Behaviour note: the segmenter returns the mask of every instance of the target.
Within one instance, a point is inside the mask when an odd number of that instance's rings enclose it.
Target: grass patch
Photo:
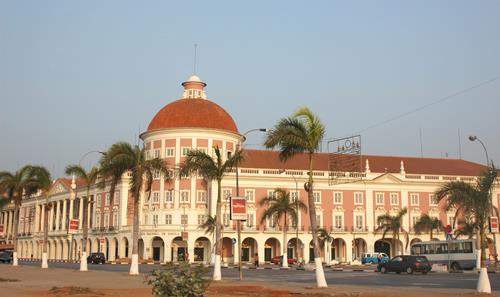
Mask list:
[[[92,296],[101,295],[103,294],[97,292],[93,292],[90,288],[84,287],[79,287],[71,286],[69,287],[63,287],[61,288],[57,287],[53,287],[48,291],[57,297],[60,296],[83,295],[90,295]]]
[[[16,279],[12,279],[0,278],[0,282],[17,282],[20,281]]]

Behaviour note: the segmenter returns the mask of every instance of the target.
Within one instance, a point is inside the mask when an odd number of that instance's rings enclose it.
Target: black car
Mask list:
[[[105,255],[101,252],[97,252],[95,253],[91,253],[87,258],[87,263],[92,264],[105,264],[106,260]]]
[[[401,255],[393,258],[389,261],[385,263],[380,263],[378,266],[378,270],[383,273],[394,272],[398,273],[405,272],[411,274],[414,272],[421,272],[424,274],[428,273],[432,268],[431,264],[425,256],[405,255]]]
[[[12,254],[7,252],[0,252],[0,262],[5,263],[10,263],[12,260]]]

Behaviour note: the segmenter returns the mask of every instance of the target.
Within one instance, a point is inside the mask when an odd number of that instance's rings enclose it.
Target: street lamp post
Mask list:
[[[241,257],[241,220],[237,220],[237,230],[238,252],[238,259],[239,279],[242,280],[243,278],[242,268]],[[256,131],[265,132],[269,131],[265,128],[255,128],[257,129],[253,129],[249,130],[243,134],[242,133],[241,148],[246,140],[246,136],[250,133]],[[239,172],[238,163],[237,161],[235,168],[236,166],[236,196],[239,197]],[[237,144],[237,150],[239,150],[241,145]]]
[[[473,142],[477,140],[482,146],[485,152],[486,158],[486,164],[489,169],[490,163],[488,153],[488,152],[484,143],[475,135],[470,135],[469,138],[470,141]],[[494,257],[495,259],[495,269],[498,262],[497,248],[496,245],[496,235],[497,234],[493,233]],[[492,215],[494,215],[493,212],[493,200],[491,196],[490,199]]]

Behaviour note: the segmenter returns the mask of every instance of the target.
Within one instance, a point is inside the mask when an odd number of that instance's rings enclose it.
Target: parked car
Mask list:
[[[271,263],[279,265],[281,265],[283,256],[276,256],[271,259]],[[289,265],[298,263],[297,262],[297,260],[292,258],[287,258],[287,261]]]
[[[0,262],[5,263],[11,263],[12,259],[12,254],[7,252],[0,252]]]
[[[106,260],[105,255],[101,252],[97,252],[95,253],[91,253],[87,258],[87,263],[92,264],[105,264]]]
[[[424,274],[428,273],[432,269],[432,265],[425,256],[404,255],[400,255],[393,258],[389,261],[385,263],[380,263],[378,266],[378,270],[383,273],[392,272],[400,273],[405,272],[411,274],[414,272],[421,272]]]
[[[387,255],[388,254],[375,252],[376,253],[364,253],[362,257],[361,262],[362,264],[377,263],[385,263],[389,261],[389,256]]]

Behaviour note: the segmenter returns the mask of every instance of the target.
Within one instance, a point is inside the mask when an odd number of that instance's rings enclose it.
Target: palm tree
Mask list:
[[[268,134],[264,145],[268,148],[280,147],[280,159],[284,161],[288,160],[298,153],[307,153],[309,161],[309,175],[308,182],[303,186],[308,194],[308,206],[313,240],[316,278],[318,287],[327,287],[326,281],[320,257],[319,246],[317,231],[316,211],[313,194],[314,184],[313,176],[314,160],[315,153],[319,150],[322,140],[325,134],[325,128],[318,117],[307,108],[305,107],[298,109],[292,116],[280,120],[272,130]]]
[[[141,194],[144,192],[150,192],[155,172],[163,173],[168,180],[170,177],[165,161],[159,158],[147,159],[144,148],[124,142],[119,142],[112,145],[106,153],[101,157],[100,164],[102,178],[111,180],[111,184],[117,184],[125,173],[130,173],[130,191],[134,202],[133,219],[132,258],[129,275],[135,275],[139,274],[138,257],[139,221],[139,211]],[[110,197],[114,197],[114,192],[110,192]]]
[[[403,227],[403,218],[407,212],[407,207],[402,208],[397,214],[393,216],[388,213],[384,215],[380,215],[377,219],[378,226],[375,230],[375,232],[383,231],[382,238],[383,240],[388,233],[392,234],[391,256],[395,256],[397,251],[396,247],[397,241],[398,243],[400,236],[401,232],[405,238],[405,251],[408,246],[409,240],[409,236],[407,231]]]
[[[44,219],[43,223],[44,237],[42,248],[42,259],[41,268],[48,268],[48,256],[47,252],[48,248],[48,236],[49,226],[48,221],[49,211],[51,206],[49,203],[50,193],[53,183],[53,181],[50,173],[45,167],[37,166],[33,168],[33,176],[38,188],[43,192],[45,196]]]
[[[33,167],[28,165],[13,173],[5,171],[0,172],[0,193],[5,193],[6,195],[7,201],[12,201],[14,204],[13,233],[12,239],[14,247],[13,258],[13,266],[18,266],[17,249],[17,237],[19,221],[19,212],[22,201],[25,197],[28,197],[38,191],[37,185],[33,177]]]
[[[242,151],[238,150],[224,161],[220,150],[218,147],[214,147],[214,158],[202,151],[198,150],[191,150],[187,153],[186,158],[182,164],[180,164],[179,173],[181,176],[185,175],[198,174],[202,175],[207,181],[217,181],[217,193],[216,212],[215,219],[216,223],[215,232],[216,240],[215,259],[213,277],[215,281],[221,280],[221,257],[222,243],[221,232],[222,228],[221,221],[221,207],[221,186],[224,176],[234,168],[237,163],[241,162],[243,158]]]
[[[477,230],[476,225],[474,222],[467,220],[458,220],[458,226],[454,233],[455,238],[457,238],[460,236],[466,236],[469,238],[467,239],[472,239],[475,234]]]
[[[332,241],[333,243],[334,237],[330,235],[332,234],[329,232],[324,228],[318,228],[318,238],[323,241],[325,246],[325,250],[327,251],[327,263],[330,263],[331,256],[329,255],[330,253],[330,249],[328,249],[327,243],[331,244]]]
[[[431,217],[427,214],[423,214],[416,223],[415,222],[414,229],[416,234],[420,234],[423,232],[430,233],[430,238],[432,241],[433,237],[433,232],[434,230],[438,231],[443,229],[443,225],[440,219]]]
[[[287,251],[287,238],[286,238],[288,226],[287,227],[288,220],[287,215],[292,219],[292,225],[297,225],[300,210],[306,211],[307,209],[306,205],[301,201],[292,201],[290,198],[290,194],[284,189],[278,188],[274,190],[273,195],[262,198],[259,203],[260,206],[267,206],[262,215],[261,220],[261,224],[265,222],[268,219],[276,219],[279,221],[283,218],[283,241],[282,268],[288,268]]]
[[[82,221],[83,241],[82,252],[80,262],[80,271],[87,271],[87,257],[86,250],[88,234],[88,223],[87,212],[88,204],[91,203],[90,198],[90,190],[91,186],[95,184],[99,177],[99,169],[95,166],[90,169],[90,171],[86,171],[82,166],[78,165],[70,165],[66,167],[65,173],[68,175],[72,175],[75,176],[83,181],[86,185],[86,195],[83,199],[83,214]]]
[[[198,227],[201,229],[204,229],[205,233],[208,234],[212,235],[212,241],[213,243],[210,263],[213,264],[215,256],[215,252],[214,254],[215,248],[215,238],[216,222],[216,218],[215,216],[207,215],[206,217],[206,221]]]
[[[447,183],[437,190],[436,194],[438,201],[444,200],[446,204],[445,208],[447,211],[456,209],[455,218],[460,214],[472,217],[479,233],[479,240],[481,251],[480,264],[481,270],[477,290],[480,292],[492,292],[487,273],[486,264],[486,245],[485,231],[488,225],[488,217],[494,213],[498,216],[498,210],[492,204],[491,194],[497,177],[497,171],[493,164],[481,175],[475,185],[460,181],[455,181]]]

